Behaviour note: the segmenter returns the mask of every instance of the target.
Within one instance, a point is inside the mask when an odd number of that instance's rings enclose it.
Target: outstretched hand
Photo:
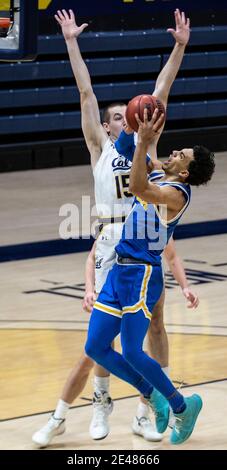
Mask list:
[[[73,38],[77,38],[84,30],[88,25],[87,23],[83,23],[80,27],[76,23],[75,16],[72,10],[70,9],[68,13],[64,8],[63,10],[59,10],[58,9],[57,14],[54,15],[56,20],[59,24],[61,26],[63,35],[66,41]]]
[[[180,11],[179,9],[176,9],[174,14],[175,14],[176,29],[172,29],[172,28],[167,29],[167,32],[170,32],[173,36],[177,43],[186,46],[189,40],[190,36],[190,19],[185,17],[185,13]]]

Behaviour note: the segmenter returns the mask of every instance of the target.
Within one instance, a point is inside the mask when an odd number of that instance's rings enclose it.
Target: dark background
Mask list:
[[[191,18],[192,33],[181,68],[171,91],[167,113],[167,123],[158,150],[160,156],[168,155],[170,150],[184,146],[193,146],[195,142],[204,143],[214,151],[227,151],[227,0],[190,1],[186,0],[135,0],[127,4],[120,0],[52,0],[48,8],[39,12],[39,32],[37,58],[34,62],[0,62],[0,171],[10,171],[72,165],[89,163],[90,159],[81,129],[79,97],[61,30],[53,17],[59,8],[73,9],[78,23],[89,22],[89,28],[79,37],[79,44],[84,58],[90,71],[93,85],[101,110],[111,102],[120,100],[126,102],[137,94],[149,93],[174,44],[172,36],[165,31],[169,27],[175,27],[173,11],[177,7]]]
[[[190,1],[186,0],[156,0],[152,1],[140,0],[135,0],[127,4],[122,0],[85,0],[81,1],[69,0],[53,0],[47,9],[40,11],[40,22],[39,26],[41,34],[50,33],[55,34],[57,30],[57,26],[53,20],[53,16],[57,9],[73,9],[79,22],[90,22],[90,29],[94,31],[99,30],[103,31],[124,29],[165,28],[172,22],[172,13],[175,8],[179,8],[189,15],[194,26],[207,25],[218,25],[227,23],[227,4],[226,0],[197,0]]]

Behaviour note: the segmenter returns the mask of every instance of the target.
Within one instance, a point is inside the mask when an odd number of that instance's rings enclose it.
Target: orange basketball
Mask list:
[[[4,29],[8,29],[10,26],[10,18],[0,17],[0,28]]]
[[[135,118],[135,113],[137,113],[141,121],[143,121],[144,113],[144,109],[148,109],[148,120],[151,120],[154,110],[158,107],[159,111],[158,117],[161,113],[165,114],[165,110],[164,106],[161,101],[152,95],[138,95],[131,100],[128,104],[126,111],[126,119],[128,124],[134,131],[138,132],[138,124]]]

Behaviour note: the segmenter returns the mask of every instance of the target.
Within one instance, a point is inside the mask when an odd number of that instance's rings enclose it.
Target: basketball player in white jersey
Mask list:
[[[98,104],[92,88],[91,81],[87,67],[81,56],[77,41],[78,37],[88,25],[77,26],[73,12],[62,10],[55,17],[61,27],[66,43],[73,71],[80,94],[83,132],[90,154],[95,184],[95,195],[98,214],[103,225],[102,230],[96,242],[96,265],[95,276],[96,292],[99,293],[104,283],[109,270],[115,262],[115,246],[121,236],[122,224],[131,207],[132,195],[128,192],[129,174],[131,166],[131,162],[118,154],[114,144],[123,127],[126,105],[117,102],[109,106],[105,111],[101,122]],[[45,446],[49,444],[54,436],[65,431],[65,417],[70,405],[83,389],[86,383],[90,371],[94,362],[83,353],[82,357],[71,373],[66,383],[54,414],[43,428],[33,435],[33,441],[40,446]],[[153,93],[166,107],[170,88],[179,69],[190,34],[189,20],[185,18],[185,14],[175,10],[176,29],[169,29],[176,41],[174,48],[168,61],[157,80],[155,89]],[[90,428],[90,434],[93,439],[103,439],[109,433],[108,416],[112,409],[112,401],[109,396],[109,373],[99,366],[95,364],[94,391],[94,413]],[[163,296],[153,315],[148,339],[152,337],[152,346],[151,351],[166,373],[168,364],[168,342],[163,323]],[[148,417],[148,408],[144,403],[140,403],[137,413],[137,420],[133,431],[150,440],[160,440],[161,436],[153,430],[151,423]],[[185,284],[183,293],[189,301],[191,306],[196,306],[198,302],[197,298]],[[156,159],[156,148],[161,132],[150,150],[151,157]]]

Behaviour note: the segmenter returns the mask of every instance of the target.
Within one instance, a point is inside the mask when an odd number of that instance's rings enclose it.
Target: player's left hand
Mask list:
[[[91,313],[92,310],[97,297],[96,293],[94,292],[85,292],[85,295],[82,304],[83,310],[89,313]]]
[[[185,13],[179,11],[181,10],[177,9],[175,11],[175,16],[176,28],[175,30],[171,28],[167,29],[168,30],[166,31],[171,33],[178,44],[186,46],[189,40],[190,36],[190,19],[185,17]]]
[[[191,289],[187,287],[183,289],[183,294],[188,301],[187,307],[190,308],[197,308],[199,304],[199,299],[197,294],[191,291]]]

